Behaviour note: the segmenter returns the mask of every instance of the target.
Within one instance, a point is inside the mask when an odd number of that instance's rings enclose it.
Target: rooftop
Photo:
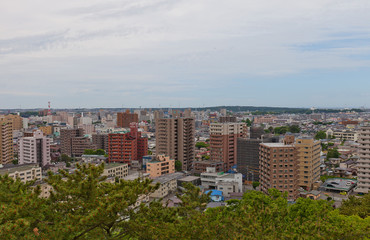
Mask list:
[[[290,145],[282,143],[262,143],[260,144],[268,147],[294,147],[294,145]]]
[[[349,191],[351,189],[357,184],[357,180],[352,179],[338,178],[332,178],[327,180],[326,180],[322,187],[326,189],[337,190]]]
[[[26,164],[22,165],[18,165],[6,166],[0,169],[0,175],[4,175],[8,173],[9,174],[17,172],[31,170],[33,168],[38,168],[40,167],[36,164]]]
[[[105,164],[104,167],[104,169],[109,169],[117,167],[123,166],[127,165],[126,166],[129,164],[121,163],[108,163],[110,164]]]
[[[153,182],[153,183],[157,183],[158,182],[162,184],[163,183],[169,182],[170,181],[174,179],[179,179],[183,177],[184,175],[184,173],[180,172],[174,172],[176,173],[172,173],[160,176],[160,177],[154,179]]]
[[[198,179],[201,177],[193,176],[187,176],[185,177],[178,180],[180,180],[186,182],[190,182]]]

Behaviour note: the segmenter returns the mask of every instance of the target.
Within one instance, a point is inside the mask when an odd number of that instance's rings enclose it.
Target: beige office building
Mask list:
[[[7,118],[0,117],[0,164],[4,164],[12,162],[14,158],[13,147],[13,125],[12,121]]]
[[[359,142],[360,143],[359,150],[359,159],[357,162],[357,177],[358,183],[355,192],[359,193],[363,193],[365,194],[370,192],[370,125],[368,125],[361,127],[358,143]]]
[[[157,119],[156,126],[156,154],[164,154],[168,156],[172,159],[179,160],[182,164],[183,170],[189,171],[193,169],[193,163],[195,156],[194,150],[195,146],[195,122],[193,118],[170,118],[166,119]]]
[[[175,171],[175,160],[171,159],[170,158],[169,156],[161,155],[157,155],[156,158],[151,161],[147,163],[147,173],[149,173],[151,178],[155,178],[161,176],[165,174],[174,173]]]
[[[25,164],[27,165],[23,165],[0,168],[0,175],[4,175],[8,174],[8,176],[14,179],[18,178],[23,182],[31,181],[35,180],[37,181],[42,180],[42,172],[41,167],[35,164]]]
[[[298,163],[298,173],[299,177],[298,182],[298,186],[308,191],[312,190],[313,185],[316,181],[320,180],[320,158],[321,146],[320,141],[317,141],[310,137],[303,137],[301,138],[297,138],[294,145],[296,146]]]

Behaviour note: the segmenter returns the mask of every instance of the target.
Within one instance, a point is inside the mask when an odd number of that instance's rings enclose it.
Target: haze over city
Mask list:
[[[280,0],[272,1],[254,1],[238,0],[224,1],[166,0],[58,1],[43,0],[31,1],[17,1],[5,0],[0,2],[0,109],[45,107],[50,100],[55,108],[98,107],[191,107],[235,105],[301,107],[367,107],[370,100],[369,88],[370,58],[370,2],[365,0],[353,1],[319,0],[307,1]]]

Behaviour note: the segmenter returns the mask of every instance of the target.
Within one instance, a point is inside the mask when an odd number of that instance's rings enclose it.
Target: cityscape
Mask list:
[[[175,208],[181,205],[181,196],[187,183],[199,188],[199,194],[210,197],[203,209],[225,207],[231,199],[241,201],[245,193],[256,191],[269,196],[271,188],[286,194],[287,203],[295,203],[300,199],[310,199],[330,203],[333,209],[340,209],[344,203],[356,199],[366,199],[370,188],[369,146],[370,126],[369,122],[370,112],[365,109],[280,109],[280,113],[261,110],[249,111],[231,111],[236,107],[198,110],[192,109],[124,109],[117,111],[102,109],[60,111],[52,108],[49,101],[48,108],[30,111],[2,110],[0,117],[1,132],[0,145],[1,166],[0,173],[23,183],[32,183],[33,187],[40,186],[39,198],[49,199],[57,187],[48,181],[50,172],[68,179],[68,175],[79,171],[81,166],[103,166],[104,181],[114,184],[120,181],[150,180],[151,187],[157,185],[157,189],[136,199],[135,205],[159,201],[167,207]]]
[[[239,0],[221,1],[199,0],[134,0],[15,1],[3,0],[0,7],[0,239],[67,240],[107,239],[111,240],[206,239],[331,239],[335,240],[370,239],[370,57],[370,2],[365,0],[351,1],[320,0],[302,1],[282,0],[266,1]]]

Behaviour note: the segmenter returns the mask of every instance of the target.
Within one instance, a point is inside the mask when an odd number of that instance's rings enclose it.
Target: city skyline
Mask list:
[[[40,0],[36,3],[27,1],[3,1],[0,5],[0,71],[0,109],[17,108],[46,108],[48,100],[52,102],[52,108],[76,108],[165,107],[173,108],[234,105],[253,106],[339,108],[369,107],[370,68],[370,4],[367,0],[347,2],[331,0],[300,2],[290,0],[266,1],[198,1],[140,0],[132,2],[119,0],[105,1],[97,0],[86,2],[81,0],[64,2]]]

